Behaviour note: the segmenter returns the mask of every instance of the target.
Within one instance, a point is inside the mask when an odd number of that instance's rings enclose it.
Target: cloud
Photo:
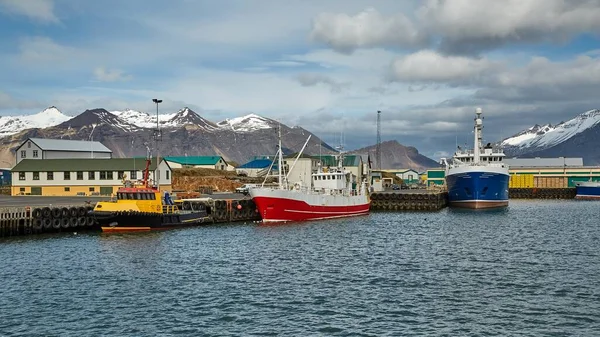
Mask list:
[[[341,91],[344,88],[350,85],[349,83],[341,83],[334,80],[330,77],[322,74],[316,73],[300,73],[296,78],[301,85],[306,87],[319,85],[320,84],[324,84],[330,87],[332,92],[337,93]]]
[[[488,76],[499,66],[484,58],[477,59],[459,56],[446,56],[430,50],[424,50],[396,59],[391,66],[391,80],[400,81],[404,81],[412,83],[442,83],[454,85],[474,84],[482,81],[482,77]]]
[[[103,67],[99,67],[94,70],[94,74],[95,78],[99,81],[105,82],[126,81],[133,79],[132,75],[125,75],[121,70],[115,69],[106,69]]]
[[[372,8],[368,8],[354,15],[339,12],[335,13],[323,12],[314,17],[310,34],[311,40],[322,43],[341,53],[350,53],[360,48],[372,48],[376,47],[414,49],[426,46],[450,54],[473,55],[509,44],[543,43],[565,43],[571,38],[583,33],[596,34],[600,31],[600,5],[597,0],[566,1],[562,0],[508,0],[504,1],[488,0],[469,1],[465,0],[428,0],[412,13],[393,12],[384,14]]]
[[[33,37],[29,37],[21,39],[19,44],[20,54],[20,60],[24,62],[37,64],[42,63],[48,64],[69,63],[73,58],[77,58],[80,54],[75,48],[64,46],[55,42],[54,40],[48,37],[38,36]]]
[[[469,1],[463,0],[430,0],[418,10],[421,26],[432,34],[441,37],[440,49],[445,52],[457,54],[472,54],[491,49],[510,43],[565,42],[569,38],[582,33],[597,33],[600,29],[600,3],[596,0],[581,0],[575,1],[553,0],[508,0],[504,1],[488,0]]]
[[[0,9],[9,13],[26,16],[37,21],[44,23],[59,23],[60,21],[54,13],[54,4],[52,0],[0,0]]]
[[[313,41],[321,42],[326,44],[335,50],[344,53],[350,53],[359,48],[368,48],[384,46],[414,46],[422,44],[425,40],[410,20],[402,12],[386,17],[373,8],[369,8],[353,16],[346,14],[321,13],[313,19],[310,36]]]
[[[40,103],[33,100],[24,100],[18,99],[7,93],[0,90],[0,110],[23,109],[39,108],[41,105]]]

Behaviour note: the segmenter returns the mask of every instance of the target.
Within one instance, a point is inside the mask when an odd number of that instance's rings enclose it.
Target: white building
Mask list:
[[[102,159],[112,158],[112,151],[99,142],[93,141],[70,140],[54,139],[29,138],[16,149],[16,164],[25,159],[58,159],[81,158],[104,158]]]
[[[287,156],[284,160],[284,164],[285,172],[288,178],[288,182],[292,185],[298,183],[303,186],[311,187],[312,179],[312,173],[317,173],[318,167],[319,159],[306,155],[302,155],[296,162],[294,166],[294,161],[296,160],[296,156]]]
[[[81,195],[113,195],[119,187],[123,187],[125,179],[136,182],[142,182],[147,159],[141,158],[112,158],[110,159],[42,159],[38,160],[28,159],[22,160],[11,170],[12,180],[12,195],[74,196]],[[149,181],[153,186],[158,178],[161,190],[171,191],[172,172],[167,162],[162,158],[158,170],[156,170],[156,158],[153,158],[149,168]]]

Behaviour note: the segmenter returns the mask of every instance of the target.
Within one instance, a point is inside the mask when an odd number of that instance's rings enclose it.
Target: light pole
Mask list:
[[[155,177],[155,181],[157,189],[160,190],[159,177],[159,152],[158,143],[160,139],[159,118],[159,113],[158,106],[160,102],[161,104],[163,100],[155,98],[151,100],[156,104],[156,109],[157,127],[155,131],[155,140],[157,155],[157,164],[154,179]]]

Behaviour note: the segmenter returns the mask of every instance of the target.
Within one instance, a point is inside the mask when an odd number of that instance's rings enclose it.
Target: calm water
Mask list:
[[[600,336],[600,203],[568,201],[554,202],[511,201],[509,209],[498,211],[460,211],[447,209],[437,213],[376,213],[363,218],[266,227],[249,224],[223,225],[145,234],[90,234],[32,237],[0,241],[0,335],[93,336],[234,336],[257,335],[305,336],[322,335],[391,336],[423,335],[428,336],[486,335],[519,336]]]

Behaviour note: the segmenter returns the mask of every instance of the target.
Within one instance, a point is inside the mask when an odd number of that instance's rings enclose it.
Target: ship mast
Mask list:
[[[482,119],[481,115],[482,113],[482,109],[480,108],[476,108],[476,115],[474,129],[474,146],[473,150],[474,158],[474,164],[479,164],[480,160],[480,154],[482,135]]]
[[[281,124],[279,124],[278,131],[278,179],[279,187],[280,189],[284,189],[283,180],[283,157],[282,152],[281,131]]]

